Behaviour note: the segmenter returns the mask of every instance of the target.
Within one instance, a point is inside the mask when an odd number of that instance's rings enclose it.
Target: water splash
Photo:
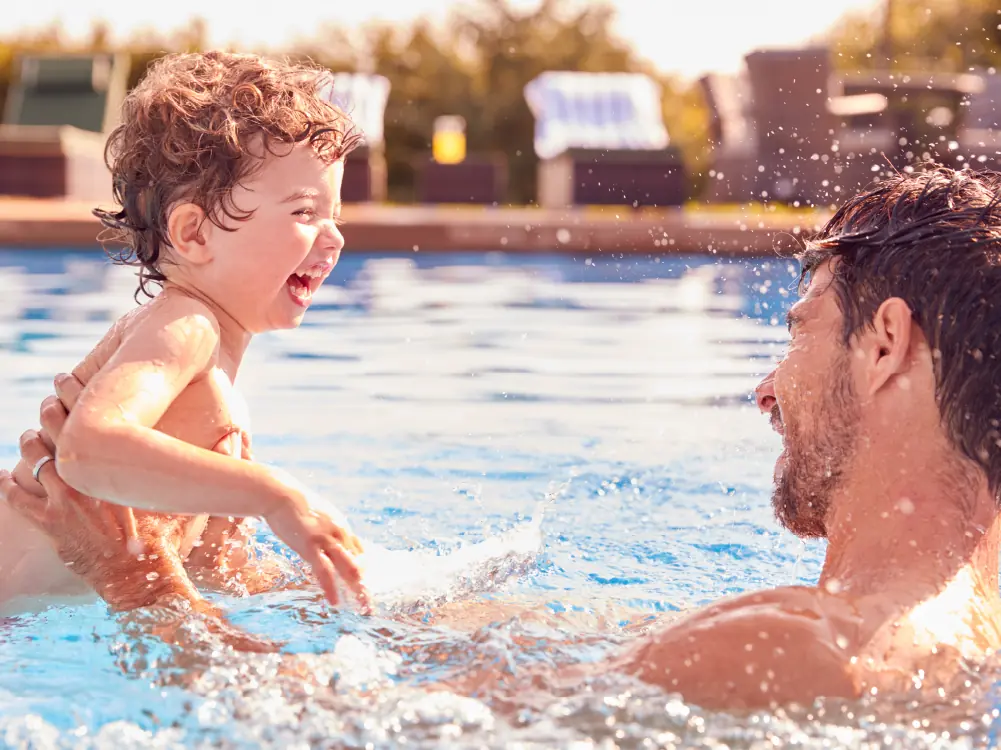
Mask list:
[[[477,543],[461,546],[445,554],[433,549],[395,550],[365,542],[365,553],[358,558],[364,570],[364,579],[374,600],[380,607],[390,611],[403,612],[432,607],[467,596],[496,590],[507,581],[525,575],[533,570],[543,547],[542,522],[546,503],[539,503],[532,518],[502,533],[490,536]]]

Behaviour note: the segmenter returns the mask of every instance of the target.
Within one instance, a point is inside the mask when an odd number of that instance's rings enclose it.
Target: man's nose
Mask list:
[[[766,414],[771,412],[776,403],[776,399],[774,389],[774,381],[775,373],[773,369],[755,388],[755,394],[756,402],[761,412]]]

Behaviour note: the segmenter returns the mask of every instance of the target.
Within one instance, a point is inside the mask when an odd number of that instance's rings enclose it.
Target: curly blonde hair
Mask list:
[[[210,221],[224,230],[223,216],[238,221],[251,217],[232,204],[232,189],[260,166],[261,150],[277,155],[276,147],[308,142],[320,157],[330,161],[342,159],[361,142],[362,135],[347,116],[320,95],[329,78],[329,71],[309,64],[295,64],[265,59],[256,55],[210,52],[168,55],[156,61],[123,102],[121,124],[110,133],[105,149],[105,161],[112,174],[114,197],[121,209],[93,211],[107,230],[102,238],[119,242],[125,247],[110,254],[117,263],[139,267],[139,292],[151,298],[150,284],[163,285],[164,248],[170,247],[167,224],[169,209],[181,199],[202,207]]]

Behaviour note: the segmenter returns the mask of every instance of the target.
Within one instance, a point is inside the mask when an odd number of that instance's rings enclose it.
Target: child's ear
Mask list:
[[[173,252],[193,264],[200,265],[211,261],[212,257],[207,240],[214,227],[201,207],[191,203],[184,203],[175,207],[170,213],[167,224],[168,234]]]

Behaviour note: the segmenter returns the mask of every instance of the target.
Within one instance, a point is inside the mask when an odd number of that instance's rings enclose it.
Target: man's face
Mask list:
[[[843,317],[830,284],[833,276],[826,265],[816,272],[804,297],[791,309],[788,317],[791,339],[786,356],[757,388],[757,401],[762,411],[770,414],[773,427],[783,436],[784,450],[776,461],[772,502],[778,519],[788,529],[801,537],[826,537],[826,519],[833,492],[843,481],[856,447],[860,413],[853,381],[849,349],[842,344]]]

